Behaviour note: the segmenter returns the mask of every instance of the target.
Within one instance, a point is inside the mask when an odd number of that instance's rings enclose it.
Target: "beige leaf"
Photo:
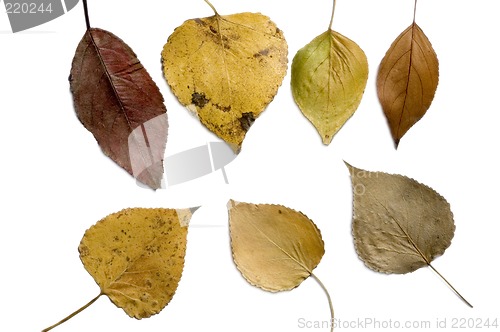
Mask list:
[[[377,80],[377,88],[378,96],[388,122],[396,147],[398,146],[400,140],[411,127],[422,118],[432,103],[438,83],[439,68],[437,56],[429,40],[419,26],[414,22],[405,31],[401,33],[388,50],[380,65]]]
[[[366,56],[363,51],[355,42],[335,31],[330,29],[315,38],[308,44],[297,52],[292,62],[291,75],[291,86],[294,99],[302,112],[318,131],[324,144],[328,145],[347,120],[352,116],[360,104],[368,78],[368,64]]]
[[[312,276],[323,289],[328,299],[332,323],[334,318],[334,312],[331,298],[328,291],[324,285],[312,272],[319,263],[324,253],[324,244],[319,230],[313,222],[303,214],[292,209],[280,205],[258,204],[243,203],[230,200],[228,204],[230,234],[233,257],[236,266],[246,280],[251,284],[267,291],[274,292],[289,290],[299,286],[307,277]],[[330,330],[333,331],[333,323]]]
[[[431,188],[405,176],[388,174],[381,172],[371,172],[355,168],[347,164],[350,171],[353,189],[353,215],[352,230],[357,254],[367,267],[378,272],[402,274],[414,271],[424,266],[432,267],[431,262],[448,248],[454,235],[455,227],[449,203],[444,198]],[[453,287],[451,288],[469,305],[470,305]]]
[[[313,269],[318,265],[324,253],[324,245],[320,232],[313,222],[303,214],[288,208],[278,205],[240,203],[231,200],[228,204],[231,241],[233,257],[237,267],[248,282],[256,286],[273,292],[293,289],[312,274]]]
[[[251,125],[275,96],[287,71],[287,45],[282,33],[268,17],[254,13],[240,13],[226,16],[217,15],[210,17],[187,20],[172,33],[162,52],[162,60],[164,75],[173,92],[182,104],[194,111],[205,126],[232,146],[235,151],[239,151],[243,140]]]

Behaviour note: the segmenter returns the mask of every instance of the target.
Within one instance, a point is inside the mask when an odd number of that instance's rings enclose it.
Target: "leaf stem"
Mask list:
[[[332,28],[334,16],[336,4],[336,0],[333,0],[333,5],[332,10],[331,17],[329,25],[329,29],[327,30],[331,30]]]
[[[466,304],[471,308],[473,308],[473,306],[457,291],[446,279],[443,275],[441,275],[429,262],[428,266],[440,277],[462,301]]]
[[[334,311],[332,302],[331,297],[328,291],[325,286],[321,281],[319,278],[317,278],[311,271],[311,276],[314,278],[324,291],[327,297],[330,309],[331,319],[330,324],[331,328],[330,331],[333,332],[333,328],[334,324],[333,325],[334,315]]]
[[[209,0],[204,0],[211,8],[214,12],[216,16],[220,16],[215,8],[211,3]]]
[[[417,0],[415,0],[414,5],[413,21],[413,24],[415,24],[416,16]]]
[[[42,332],[46,332],[51,330],[56,327],[67,321],[84,310],[95,302],[103,293],[101,292],[100,294],[85,305],[68,316],[55,324],[43,330],[42,331]]]
[[[86,25],[88,31],[91,28],[89,18],[87,2],[86,0],[83,0],[84,13],[85,17]]]

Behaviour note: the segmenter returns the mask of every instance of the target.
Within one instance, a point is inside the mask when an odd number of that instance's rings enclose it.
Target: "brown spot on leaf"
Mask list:
[[[256,58],[263,56],[268,56],[270,51],[267,47],[266,49],[264,49],[253,55],[255,59]]]
[[[79,249],[80,255],[81,256],[83,257],[89,255],[90,252],[88,247],[84,245],[80,245]]]
[[[239,120],[242,128],[245,132],[248,131],[251,126],[255,120],[253,113],[249,112],[245,113],[242,113],[242,117]]]
[[[223,106],[219,104],[214,104],[215,107],[220,110],[224,112],[230,112],[231,110],[231,106]]]
[[[206,97],[204,93],[202,93],[194,92],[192,95],[192,103],[196,106],[200,108],[203,108],[209,101]]]

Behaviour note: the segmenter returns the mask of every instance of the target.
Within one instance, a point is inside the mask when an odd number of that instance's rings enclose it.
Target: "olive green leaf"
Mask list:
[[[171,34],[162,51],[162,61],[164,75],[171,89],[180,102],[196,113],[200,121],[211,131],[228,143],[236,152],[240,150],[244,137],[252,124],[275,96],[287,71],[287,44],[281,30],[265,15],[254,13],[242,13],[224,16],[219,15],[215,10],[215,16],[187,20]]]
[[[329,29],[315,38],[308,44],[297,52],[292,62],[291,71],[291,89],[295,101],[306,118],[315,126],[321,137],[324,144],[329,145],[333,137],[354,113],[360,104],[366,85],[368,77],[368,64],[366,56],[361,48],[353,41],[337,32],[332,30],[331,23]]]
[[[361,170],[347,164],[350,171],[353,189],[353,210],[352,231],[356,250],[359,257],[367,267],[377,272],[401,274],[412,272],[422,267],[427,266],[437,272],[431,264],[434,259],[442,254],[450,246],[455,230],[455,225],[449,203],[444,198],[431,188],[405,176]],[[468,302],[450,285],[457,295],[470,306]]]
[[[234,262],[243,276],[250,284],[271,292],[290,290],[297,287],[310,276],[316,279],[327,295],[329,301],[331,313],[333,320],[333,309],[331,299],[325,287],[312,272],[319,263],[324,253],[324,243],[319,230],[313,222],[305,215],[292,209],[279,205],[241,203],[231,200],[228,203],[231,244]]]

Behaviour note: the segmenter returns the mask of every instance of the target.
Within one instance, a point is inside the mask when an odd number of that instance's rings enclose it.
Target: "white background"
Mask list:
[[[196,180],[154,192],[137,186],[132,178],[101,153],[91,133],[80,124],[74,113],[68,78],[73,54],[85,30],[82,2],[67,14],[44,25],[12,35],[4,9],[0,14],[0,95],[1,201],[0,260],[2,331],[40,331],[86,303],[100,292],[96,284],[80,263],[77,248],[85,230],[105,216],[127,207],[184,207],[203,205],[193,216],[183,276],[173,300],[160,314],[140,321],[130,318],[105,297],[54,331],[64,331],[329,331],[299,327],[299,320],[329,320],[328,300],[316,282],[310,278],[293,291],[272,295],[246,283],[231,261],[226,206],[228,198],[255,203],[278,203],[306,213],[321,229],[327,250],[315,273],[331,292],[337,318],[346,321],[370,318],[382,322],[430,322],[435,329],[437,320],[447,320],[447,330],[451,330],[452,318],[500,319],[498,258],[500,222],[498,211],[500,121],[498,47],[500,3],[496,0],[469,1],[455,0],[419,0],[416,20],[433,44],[440,61],[440,81],[434,101],[426,116],[407,133],[396,152],[376,96],[375,81],[378,64],[394,39],[412,22],[413,0],[339,0],[333,28],[355,41],[366,51],[370,67],[369,80],[360,108],[326,147],[315,130],[294,104],[289,88],[289,71],[274,101],[249,130],[239,157],[225,168],[231,184],[225,185],[220,171]],[[407,275],[381,275],[366,268],[354,252],[351,231],[352,200],[349,174],[342,160],[361,168],[407,175],[434,188],[451,203],[457,229],[451,246],[433,265],[475,306],[472,310],[460,301],[430,269],[424,268]],[[161,73],[160,53],[173,29],[187,19],[212,15],[211,9],[201,0],[159,1],[88,1],[92,26],[112,31],[132,47],[165,96],[170,126],[166,156],[216,140],[173,96]],[[331,1],[212,0],[219,13],[261,12],[271,17],[284,32],[289,45],[289,63],[298,49],[326,30],[330,19]],[[366,325],[365,330],[379,330]]]

